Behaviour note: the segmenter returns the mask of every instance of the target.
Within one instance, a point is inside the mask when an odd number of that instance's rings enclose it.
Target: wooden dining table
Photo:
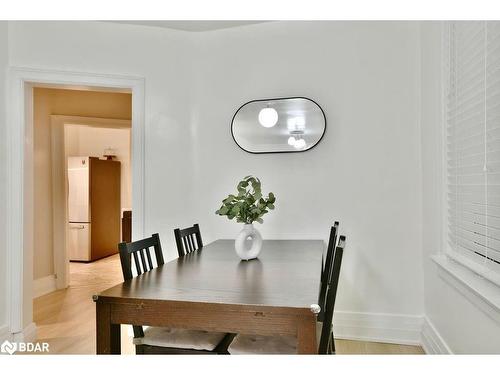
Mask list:
[[[234,251],[234,240],[217,240],[198,250],[160,266],[148,272],[103,291],[93,297],[96,304],[96,322],[97,354],[120,354],[120,324],[155,326],[246,334],[271,335],[289,335],[297,337],[297,352],[305,354],[317,353],[316,321],[319,311],[318,300],[324,244],[322,240],[265,240],[259,258],[248,261],[241,261]]]

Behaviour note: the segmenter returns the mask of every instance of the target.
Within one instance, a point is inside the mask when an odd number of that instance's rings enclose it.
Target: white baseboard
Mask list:
[[[55,275],[50,275],[45,277],[34,280],[33,287],[33,298],[36,298],[54,291],[57,289],[56,286],[56,280]]]
[[[32,342],[36,340],[36,324],[33,322],[28,325],[28,326],[24,328],[22,332],[14,333],[12,336],[12,340],[16,342]]]
[[[389,343],[413,345],[421,345],[421,333],[424,316],[371,313],[365,313],[341,311],[336,311],[334,315],[333,330],[335,338]]]
[[[425,316],[422,328],[422,334],[421,340],[422,346],[426,354],[453,354],[451,350],[430,320]]]

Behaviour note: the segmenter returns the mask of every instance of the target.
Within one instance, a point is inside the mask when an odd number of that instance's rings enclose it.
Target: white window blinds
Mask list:
[[[452,251],[461,255],[492,270],[500,272],[500,22],[473,21],[475,22],[453,22],[449,24],[446,51],[447,55],[445,70],[447,78],[446,86],[447,166],[448,222],[448,241]]]

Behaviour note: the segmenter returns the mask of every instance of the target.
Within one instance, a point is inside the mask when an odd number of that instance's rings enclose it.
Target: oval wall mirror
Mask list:
[[[233,138],[239,147],[250,153],[270,153],[301,152],[309,150],[318,144],[324,135],[326,127],[326,117],[320,106],[312,100],[304,97],[283,98],[259,100],[254,100],[244,104],[238,109],[233,117],[231,128]]]

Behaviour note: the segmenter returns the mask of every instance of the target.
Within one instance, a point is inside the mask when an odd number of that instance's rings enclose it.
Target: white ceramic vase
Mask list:
[[[244,224],[242,231],[237,235],[235,242],[235,249],[238,256],[243,260],[249,260],[257,258],[261,250],[262,246],[262,237],[259,231],[251,224]]]

